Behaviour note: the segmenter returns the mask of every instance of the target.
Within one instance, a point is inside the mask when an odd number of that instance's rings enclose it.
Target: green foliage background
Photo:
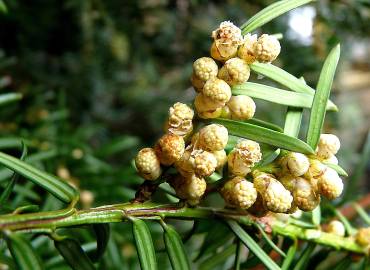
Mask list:
[[[208,54],[210,43],[210,33],[222,20],[231,20],[238,25],[273,1],[200,1],[132,0],[124,1],[76,0],[64,1],[50,0],[6,1],[8,12],[0,15],[0,91],[20,93],[25,97],[19,102],[0,108],[0,148],[20,157],[20,142],[23,138],[29,146],[28,161],[75,184],[83,191],[91,191],[94,198],[91,206],[128,201],[134,196],[135,189],[142,182],[131,165],[131,160],[140,147],[150,145],[158,138],[169,106],[176,101],[188,102],[195,96],[189,81],[192,62],[197,58]],[[341,42],[343,52],[332,97],[341,110],[337,115],[328,117],[326,130],[338,134],[343,143],[339,158],[344,168],[351,172],[360,159],[358,154],[370,125],[369,117],[370,83],[361,81],[353,74],[370,74],[369,50],[365,51],[365,57],[357,58],[358,50],[369,45],[370,2],[363,1],[318,1],[312,5],[316,12],[312,44],[303,44],[289,33],[289,13],[263,27],[263,33],[283,33],[282,52],[277,64],[298,77],[303,76],[308,83],[315,86],[324,58],[335,43]],[[112,236],[99,269],[135,269],[139,267],[129,223],[112,226]],[[0,210],[6,212],[26,204],[42,204],[42,210],[58,209],[61,203],[21,178],[8,203]],[[33,239],[32,244],[40,253],[48,269],[68,269],[46,236]],[[257,117],[282,125],[284,110],[281,106],[258,102]],[[88,251],[94,249],[93,234],[89,229],[76,228],[72,232]],[[151,226],[156,250],[163,250],[162,228],[157,224]],[[12,172],[0,168],[0,191]],[[159,264],[165,268],[169,263],[166,253],[159,252]],[[191,239],[190,247],[197,248],[202,238],[201,234]],[[180,232],[185,233],[191,222],[182,222]],[[9,260],[9,256],[5,254],[0,256],[0,262]],[[0,255],[6,246],[0,242]],[[225,232],[225,242],[232,238]],[[206,231],[210,225],[205,223],[202,230]],[[164,193],[156,194],[159,201]],[[361,196],[359,192],[347,196]],[[88,207],[90,203],[86,202],[81,207]]]

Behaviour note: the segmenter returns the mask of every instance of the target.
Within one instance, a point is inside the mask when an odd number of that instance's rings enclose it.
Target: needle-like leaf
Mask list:
[[[339,175],[343,176],[348,177],[348,173],[340,166],[339,165],[327,162],[323,161],[325,162],[322,162],[322,163],[336,171]]]
[[[312,105],[310,116],[309,124],[307,134],[307,143],[315,150],[319,140],[326,113],[326,105],[328,101],[337,65],[339,60],[340,54],[340,46],[339,44],[332,49],[325,61],[322,69],[320,75],[319,81],[317,85],[317,88]]]
[[[137,251],[139,258],[141,269],[146,270],[153,270],[157,269],[157,262],[152,238],[148,227],[145,222],[139,219],[132,219],[133,227],[133,233],[135,240]]]
[[[17,265],[18,269],[26,269],[39,270],[43,269],[41,262],[34,250],[28,242],[23,238],[21,234],[17,233],[11,233],[6,238],[8,247]]]
[[[308,3],[313,0],[283,0],[274,3],[268,6],[256,14],[252,17],[245,23],[241,27],[242,33],[245,34],[251,32],[272,20],[277,17],[293,9]]]
[[[280,68],[271,64],[255,62],[250,65],[251,69],[257,73],[267,77],[285,86],[289,89],[296,92],[309,94],[314,96],[315,90],[309,86],[303,81]],[[337,111],[338,109],[335,104],[328,100],[328,105],[327,109],[333,111]]]
[[[38,185],[44,188],[55,196],[59,199],[67,203],[69,203],[78,196],[76,190],[66,182],[59,179],[57,177],[40,170],[20,160],[2,152],[0,152],[0,164],[1,164],[23,176]]]
[[[199,270],[212,270],[221,265],[224,264],[227,259],[233,254],[235,254],[236,250],[236,245],[230,245],[222,251],[218,253],[216,253],[212,256],[200,264],[202,265],[199,266]]]
[[[200,248],[199,247],[199,252],[195,260],[196,261],[204,256],[206,256],[216,251],[219,247],[223,245],[229,241],[233,238],[233,234],[229,232],[231,231],[229,229],[224,223],[216,222],[218,223],[215,222],[211,228],[209,230]]]
[[[309,243],[306,248],[303,252],[298,260],[295,264],[294,270],[302,270],[306,269],[308,261],[316,246],[316,244],[314,243]]]
[[[293,107],[306,108],[311,108],[314,96],[312,94],[296,92],[281,89],[261,84],[250,82],[246,82],[246,83],[235,86],[232,89],[232,93],[235,95],[244,95],[259,99],[265,100],[270,102],[279,104]]]
[[[276,245],[268,236],[262,227],[257,223],[256,222],[256,226],[259,230],[261,234],[266,241],[271,247],[274,250],[283,257],[286,257],[286,254],[277,246]]]
[[[255,125],[264,127],[270,129],[280,132],[283,132],[283,129],[279,126],[275,124],[268,122],[255,118],[252,118],[244,122],[249,123]]]
[[[182,270],[191,269],[190,267],[190,263],[187,255],[182,241],[181,238],[174,228],[164,223],[163,222],[164,234],[164,239],[166,247],[167,252],[169,256],[172,267],[172,269],[177,270]]]
[[[286,134],[290,136],[298,138],[299,133],[300,129],[303,112],[302,108],[298,108],[288,107],[285,119],[284,132]]]
[[[250,237],[237,222],[232,220],[228,220],[227,222],[230,227],[232,230],[241,241],[247,246],[249,250],[257,256],[268,269],[273,270],[280,270],[280,267],[269,257],[253,239],[251,236]]]
[[[310,154],[314,153],[313,149],[308,145],[304,142],[298,139],[276,131],[255,125],[243,122],[236,121],[227,119],[213,119],[212,122],[225,126],[228,130],[229,134],[245,138],[264,143],[288,150]]]
[[[8,199],[19,177],[20,176],[16,173],[13,173],[13,175],[11,179],[3,192],[0,197],[0,209]],[[26,144],[22,141],[22,153],[20,159],[21,160],[23,161],[27,155],[27,148]]]
[[[55,246],[59,252],[68,264],[73,270],[94,270],[95,268],[89,257],[86,254],[78,242],[74,239],[68,238],[63,238],[65,239],[55,240],[54,242]]]
[[[92,261],[96,262],[97,261],[101,258],[105,251],[107,247],[110,235],[110,229],[109,224],[93,224],[93,229],[95,233],[97,241],[97,247],[96,252],[94,252],[92,257]]]
[[[282,270],[286,270],[290,269],[290,266],[294,259],[297,249],[297,244],[298,246],[297,240],[294,240],[293,244],[289,247],[286,258],[284,260],[281,268]]]

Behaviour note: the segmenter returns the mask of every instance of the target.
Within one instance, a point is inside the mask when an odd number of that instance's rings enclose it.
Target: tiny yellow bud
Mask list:
[[[337,220],[334,220],[330,222],[327,227],[326,230],[328,233],[331,233],[338,236],[345,236],[345,228],[342,222],[341,222]]]
[[[179,160],[174,163],[174,165],[177,170],[181,175],[185,177],[190,176],[194,174],[194,158],[192,155],[192,149],[189,149],[187,148],[184,153]]]
[[[208,100],[204,98],[204,95],[200,93],[196,97],[194,101],[194,106],[196,110],[199,117],[204,119],[215,118],[219,117],[222,111],[222,107],[220,107],[218,103],[215,103]]]
[[[279,42],[277,38],[273,36],[265,34],[262,35],[262,36],[258,38],[257,42],[254,45],[254,56],[255,54],[257,60],[261,62],[271,62],[275,60],[280,53],[281,48]]]
[[[320,201],[320,195],[315,192],[314,188],[309,181],[301,177],[296,177],[295,180],[295,186],[292,193],[295,205],[301,210],[304,211],[311,211],[313,210],[319,205]]]
[[[166,134],[160,138],[157,143],[155,147],[155,151],[162,165],[169,166],[171,165],[175,162],[180,159],[183,154],[185,150],[185,143],[183,137],[173,134]]]
[[[252,183],[248,181],[242,177],[237,176],[227,182],[221,190],[221,194],[228,205],[242,209],[247,209],[252,206],[255,202],[257,198],[257,192]]]
[[[217,107],[222,107],[230,100],[231,96],[231,89],[229,85],[224,81],[220,79],[216,78],[212,78],[205,83],[202,93],[205,100],[205,101],[209,102]]]
[[[310,163],[309,167],[307,171],[304,175],[304,177],[311,180],[320,178],[325,172],[327,170],[327,166],[326,166],[319,161],[314,159],[310,159],[309,162]]]
[[[285,170],[294,176],[301,176],[307,172],[309,168],[310,162],[309,164],[309,159],[303,154],[294,152],[290,152],[285,156],[281,159],[281,163],[283,170]]]
[[[254,177],[254,186],[259,193],[260,193],[263,198],[266,208],[271,211],[277,213],[283,213],[288,211],[292,207],[293,198],[289,191],[277,180],[273,176],[269,174],[264,173],[260,173]]]
[[[238,46],[234,45],[225,44],[221,44],[218,42],[214,41],[211,46],[210,53],[211,57],[219,61],[224,62],[231,58],[236,56],[237,54]]]
[[[161,175],[161,171],[160,162],[155,152],[152,148],[145,148],[141,150],[140,150],[135,159],[135,164],[137,169],[140,176],[147,180],[155,180]]]
[[[179,175],[170,183],[175,190],[176,194],[179,198],[187,200],[191,205],[195,205],[198,204],[206,189],[206,183],[204,179],[200,178],[195,175],[188,176],[186,177]]]
[[[200,79],[200,80],[205,82],[210,79],[216,77],[218,72],[218,67],[216,63],[212,58],[208,57],[202,57],[198,59],[193,63],[193,67],[194,75]]]
[[[181,136],[185,136],[188,134],[192,132],[193,127],[192,120],[194,116],[194,112],[190,107],[185,104],[178,102],[177,101],[169,110],[168,127],[167,129],[169,133]]]
[[[319,178],[317,183],[320,194],[326,197],[327,199],[332,200],[340,196],[343,190],[343,184],[342,179],[341,179],[336,171],[330,168],[327,168],[327,169],[323,175]]]
[[[256,108],[256,106],[252,98],[242,95],[238,95],[240,96],[232,96],[227,104],[228,109],[229,107],[231,119],[242,120],[246,120],[250,119],[254,116]]]
[[[239,141],[233,150],[229,153],[228,158],[228,167],[230,172],[234,175],[244,176],[249,173],[254,165],[261,160],[262,156],[259,144],[253,141],[244,139]]]
[[[217,160],[215,156],[211,153],[203,150],[199,150],[187,149],[180,159],[175,163],[175,167],[181,175],[185,176],[189,176],[195,174],[200,177],[207,177],[211,175],[215,170],[217,166]]]
[[[195,174],[201,177],[207,177],[211,175],[215,170],[217,166],[217,160],[215,156],[211,153],[203,150],[194,150],[192,154],[194,157],[194,168]]]
[[[215,156],[215,157],[217,161],[217,164],[216,169],[219,169],[223,167],[226,163],[228,158],[227,159],[227,155],[225,151],[226,150],[218,150],[220,151],[215,151],[211,153]]]
[[[327,159],[333,156],[337,153],[340,148],[340,142],[338,137],[332,134],[321,134],[319,142],[316,151],[317,156],[324,159]]]
[[[241,84],[245,82],[249,79],[250,73],[250,69],[247,63],[243,60],[237,57],[230,59],[226,61],[224,65],[220,70],[218,74],[218,77],[223,80],[227,82],[230,86]]]
[[[256,34],[252,35],[250,34],[246,34],[248,35],[244,36],[244,40],[243,44],[239,47],[238,53],[238,57],[244,60],[249,64],[253,63],[256,59],[255,55],[254,54],[254,46],[257,41],[257,36]]]
[[[225,21],[220,24],[219,28],[212,32],[212,37],[214,41],[211,48],[211,56],[215,59],[221,61],[225,61],[236,55],[238,47],[243,42],[243,38],[241,34],[241,30],[237,27],[231,22]]]
[[[215,151],[223,150],[227,144],[228,140],[228,131],[224,126],[216,124],[212,124],[202,128],[199,133],[199,137],[198,146],[201,149],[212,152]]]

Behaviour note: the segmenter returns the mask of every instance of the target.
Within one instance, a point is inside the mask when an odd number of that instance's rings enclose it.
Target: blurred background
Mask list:
[[[196,58],[207,55],[211,43],[210,34],[225,19],[240,25],[257,12],[275,1],[261,0],[240,1],[170,0],[109,0],[30,1],[6,0],[8,12],[0,14],[0,92],[19,92],[24,96],[21,101],[0,108],[0,148],[19,157],[20,138],[30,146],[27,161],[59,176],[81,188],[82,207],[129,201],[134,195],[135,189],[141,182],[132,166],[132,158],[141,147],[151,145],[160,136],[169,106],[178,101],[190,103],[195,93],[190,87],[191,64]],[[340,41],[342,54],[331,97],[340,109],[339,113],[328,113],[324,131],[336,133],[341,139],[342,147],[338,156],[340,164],[351,174],[361,159],[361,153],[370,124],[370,0],[322,0],[290,12],[263,27],[261,33],[283,33],[282,52],[275,64],[298,77],[303,76],[309,85],[315,87],[323,61],[331,48]],[[130,227],[123,223],[115,232],[101,269],[121,269],[122,264],[134,270],[137,265],[136,252],[131,242],[131,233],[121,233]],[[20,180],[11,198],[9,208],[14,208],[29,203],[42,205],[41,211],[61,207],[55,199],[24,180]],[[280,125],[284,123],[285,108],[257,101],[257,117]],[[48,269],[64,269],[59,257],[47,249],[44,255],[48,260]],[[365,181],[369,174],[369,165],[365,164],[368,173],[358,178],[363,188],[353,196],[359,196],[369,191],[370,184]],[[0,191],[12,172],[0,168]],[[33,241],[35,247],[51,245],[46,236]],[[154,225],[153,230],[159,234],[161,227]],[[262,80],[254,76],[253,80]]]

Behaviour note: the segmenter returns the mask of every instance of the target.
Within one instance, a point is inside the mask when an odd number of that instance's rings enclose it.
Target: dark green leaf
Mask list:
[[[290,136],[298,138],[299,133],[300,129],[303,112],[303,110],[299,108],[288,107],[285,119],[284,132],[286,134]]]
[[[68,238],[64,238],[64,239],[54,241],[55,246],[61,255],[65,260],[70,267],[74,270],[91,270],[95,269],[94,265],[76,240]]]
[[[7,201],[16,183],[19,177],[20,176],[16,173],[14,173],[9,183],[8,183],[0,197],[0,210],[2,206],[6,201]],[[27,155],[27,147],[22,140],[22,153],[20,159],[21,160],[23,161]]]
[[[253,267],[254,267],[261,264],[261,260],[252,253],[250,252],[246,261],[241,264],[241,269],[253,269]],[[269,254],[272,250],[271,246],[269,245],[265,242],[261,242],[260,245],[262,250],[267,254]]]
[[[310,257],[314,250],[316,246],[316,244],[314,243],[308,243],[307,247],[305,249],[298,260],[295,264],[294,270],[305,270],[307,266],[308,260],[309,262]]]
[[[251,69],[256,72],[269,78],[285,86],[293,91],[313,95],[315,94],[315,90],[309,86],[303,81],[297,78],[284,70],[273,65],[264,63],[255,62],[250,65]],[[328,103],[328,110],[332,110],[337,111],[337,106],[330,101]]]
[[[18,269],[31,270],[38,270],[43,269],[41,262],[31,245],[20,235],[22,234],[15,233],[7,235],[7,244],[12,256],[14,259]]]
[[[321,222],[321,208],[319,204],[312,212],[312,223],[317,226],[319,226]]]
[[[255,98],[265,100],[270,102],[284,105],[293,107],[306,108],[311,108],[314,96],[310,94],[289,91],[269,86],[250,82],[246,82],[246,83],[235,86],[232,89],[232,93],[235,95],[244,95]]]
[[[218,253],[215,254],[200,264],[202,265],[199,266],[199,270],[212,270],[221,265],[223,265],[228,258],[235,253],[236,249],[236,246],[234,245],[230,245],[230,246],[226,248],[222,251]]]
[[[164,224],[163,223],[164,229],[164,239],[166,247],[167,252],[169,256],[172,267],[172,269],[176,270],[191,269],[190,267],[190,263],[183,244],[181,238],[177,232],[171,226]]]
[[[217,222],[216,221],[208,231],[206,236],[200,248],[199,247],[199,252],[195,260],[196,261],[202,257],[214,252],[219,248],[229,242],[233,236],[227,226],[226,227],[223,223]]]
[[[291,264],[294,259],[297,249],[297,242],[298,241],[294,240],[294,243],[289,247],[286,258],[284,260],[281,269],[284,270],[289,270]]]
[[[346,171],[340,166],[339,165],[327,162],[323,161],[325,162],[322,162],[322,163],[336,171],[339,175],[343,176],[348,177],[348,175]]]
[[[308,145],[304,142],[298,139],[276,131],[262,127],[250,124],[232,120],[224,119],[213,119],[212,122],[225,126],[228,130],[229,134],[245,138],[275,146],[281,148],[289,150],[296,152],[300,152],[310,154],[314,153],[313,149]]]
[[[261,226],[257,223],[256,222],[256,226],[259,230],[261,234],[265,240],[271,247],[274,250],[283,257],[286,257],[286,254],[278,247],[275,244],[269,237]]]
[[[236,248],[235,255],[234,268],[232,269],[236,270],[240,270],[241,264],[241,258],[242,246],[242,242],[239,240],[238,240]]]
[[[97,249],[95,253],[94,254],[93,258],[91,258],[94,262],[98,261],[101,258],[105,251],[106,250],[109,239],[110,233],[110,229],[109,224],[93,224],[93,226],[92,226],[96,236],[97,240]]]
[[[249,236],[237,222],[232,220],[228,220],[227,222],[228,224],[232,230],[238,237],[247,247],[249,250],[255,254],[268,269],[273,270],[279,270],[280,268],[261,248],[253,239],[251,236]]]
[[[303,109],[300,108],[288,107],[285,119],[284,129],[284,133],[290,136],[298,138],[300,130],[303,113]],[[306,83],[303,77],[301,77],[300,80],[301,81],[305,83]]]
[[[316,149],[320,136],[325,117],[326,111],[326,105],[329,98],[330,92],[332,85],[337,65],[339,60],[340,54],[340,46],[339,44],[334,48],[332,49],[325,61],[321,71],[319,80],[317,86],[317,88],[312,105],[310,116],[309,124],[307,134],[307,143],[314,149]]]
[[[242,33],[245,34],[251,32],[272,20],[277,17],[291,10],[308,3],[313,0],[283,0],[274,3],[268,6],[256,14],[252,17],[245,23],[241,27]]]
[[[244,122],[259,126],[274,130],[279,132],[283,132],[283,129],[277,125],[276,125],[272,123],[268,122],[255,118],[252,118]]]
[[[152,238],[148,227],[145,222],[139,219],[132,219],[133,227],[133,233],[135,240],[140,263],[141,269],[146,270],[152,270],[157,269],[157,263],[156,258],[155,251]]]
[[[0,164],[1,164],[23,176],[38,185],[44,188],[58,198],[63,201],[68,203],[77,197],[77,192],[74,188],[64,181],[63,181],[52,175],[42,171],[22,161],[4,153],[0,151]]]
[[[265,152],[262,153],[262,159],[256,166],[256,168],[262,167],[267,165],[274,161],[279,155],[281,151],[279,150],[281,149],[276,149],[275,151]]]

